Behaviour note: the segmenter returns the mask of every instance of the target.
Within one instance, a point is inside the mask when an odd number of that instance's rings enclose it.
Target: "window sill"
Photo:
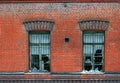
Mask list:
[[[51,74],[51,72],[26,72],[28,73],[24,73],[27,74]]]
[[[0,72],[0,75],[24,75],[24,72]]]
[[[85,74],[103,74],[106,73],[98,70],[94,70],[86,71],[88,70],[84,70],[80,73]]]
[[[55,75],[87,75],[85,74],[90,75],[102,75],[106,73],[102,72],[67,72],[57,73],[53,73],[53,72],[50,74]]]
[[[102,72],[98,72],[100,73],[92,72],[93,73],[89,72],[85,73],[81,72],[67,72],[65,73],[61,72],[63,73],[59,73],[47,72],[28,72],[24,74],[45,74],[58,75],[77,75],[88,74],[93,75],[91,74],[96,75],[94,74],[98,75],[101,74],[99,75],[104,74],[106,73]]]
[[[81,74],[106,74],[103,72],[81,72]]]

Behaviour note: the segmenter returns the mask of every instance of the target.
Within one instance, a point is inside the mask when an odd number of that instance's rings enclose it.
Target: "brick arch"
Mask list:
[[[52,31],[53,30],[54,22],[50,21],[41,21],[37,20],[39,21],[30,21],[24,22],[25,27],[26,31],[35,31],[33,30],[38,31],[42,31],[43,30],[48,31]]]
[[[110,21],[106,21],[94,20],[91,20],[87,21],[83,21],[79,22],[79,24],[80,30],[84,31],[85,30],[99,30],[100,32],[100,30],[104,31],[108,28],[109,22]]]

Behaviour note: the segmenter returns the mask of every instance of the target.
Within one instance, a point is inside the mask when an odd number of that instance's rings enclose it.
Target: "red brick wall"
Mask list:
[[[120,41],[120,35],[119,37],[120,29],[120,4],[118,3],[67,3],[67,7],[65,7],[65,4],[61,3],[9,3],[3,3],[1,4],[0,5],[0,72],[13,72],[28,71],[29,69],[29,62],[28,41],[28,35],[23,24],[26,20],[50,20],[55,22],[53,31],[51,33],[51,72],[77,72],[82,71],[82,32],[79,28],[78,22],[84,20],[106,20],[110,22],[109,26],[106,32],[105,33],[105,71],[108,72],[120,72],[120,58],[120,45],[119,47]],[[67,35],[70,39],[70,43],[66,43],[65,44],[64,39]]]
[[[47,2],[51,2],[49,3],[54,2],[119,2],[119,0],[1,0],[0,2],[43,2],[41,3]]]

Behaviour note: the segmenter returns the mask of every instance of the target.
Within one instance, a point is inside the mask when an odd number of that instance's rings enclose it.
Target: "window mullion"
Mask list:
[[[29,48],[30,60],[30,66],[29,64],[30,68],[30,72],[32,69],[32,65],[31,64],[32,60],[32,56],[31,49],[32,48],[31,45],[30,41],[31,39],[31,35],[30,33],[28,40],[29,38]]]
[[[94,70],[94,33],[92,33],[92,44],[93,42],[92,47],[92,70]]]
[[[39,71],[41,71],[41,44],[39,42]]]

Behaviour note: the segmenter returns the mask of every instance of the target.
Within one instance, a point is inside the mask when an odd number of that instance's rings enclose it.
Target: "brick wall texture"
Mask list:
[[[83,51],[82,44],[82,31],[80,30],[78,22],[85,20],[101,20],[110,21],[109,26],[106,31],[105,34],[105,43],[104,64],[104,68],[105,72],[120,72],[120,20],[120,4],[118,3],[0,3],[0,72],[27,72],[29,69],[29,54],[28,37],[28,33],[25,29],[23,22],[27,21],[38,20],[45,20],[54,21],[54,25],[53,29],[51,33],[51,53],[50,51],[51,57],[51,72],[81,72],[82,70],[82,62],[83,58],[82,51]],[[65,44],[64,39],[67,35],[70,39],[70,43],[66,43]]]

